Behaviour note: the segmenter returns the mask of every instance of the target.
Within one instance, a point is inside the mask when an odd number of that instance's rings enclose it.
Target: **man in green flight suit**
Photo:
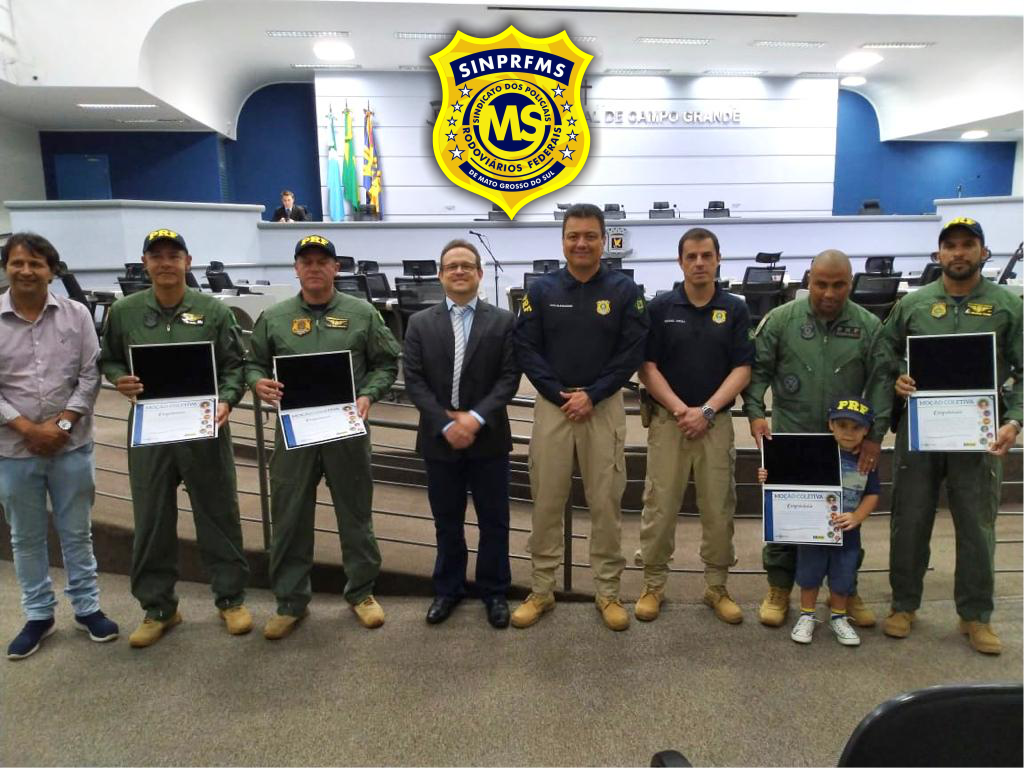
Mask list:
[[[236,491],[237,487],[228,420],[230,411],[244,396],[244,352],[240,332],[231,310],[212,296],[185,287],[191,260],[183,236],[167,228],[149,232],[143,243],[143,262],[152,280],[152,287],[114,302],[102,335],[100,363],[103,375],[131,400],[143,392],[146,383],[130,373],[128,348],[133,345],[213,341],[217,376],[218,400],[216,417],[218,438],[128,448],[129,473],[135,528],[131,582],[132,592],[145,610],[144,622],[129,636],[132,647],[149,647],[181,620],[174,588],[177,577],[177,486],[183,482],[190,498],[201,557],[210,575],[216,605],[231,635],[250,632],[253,619],[244,604],[244,590],[249,580],[249,567],[244,554]]]
[[[988,257],[981,225],[972,218],[961,217],[948,221],[940,232],[938,257],[943,276],[899,301],[881,331],[879,348],[890,362],[886,382],[904,399],[915,391],[916,383],[906,372],[905,350],[907,336],[971,333],[996,333],[997,385],[1012,379],[1011,387],[1003,389],[1001,406],[996,411],[999,427],[987,452],[926,452],[909,450],[907,416],[899,422],[895,450],[890,552],[891,613],[882,625],[885,635],[902,639],[910,633],[916,610],[920,607],[940,484],[944,479],[956,538],[955,597],[960,629],[976,651],[999,655],[1002,643],[989,624],[993,609],[995,526],[1001,492],[1002,460],[1021,432],[1022,406],[1022,307],[1020,298],[981,276],[981,269]]]
[[[862,393],[878,415],[890,413],[892,397],[891,388],[887,387],[873,349],[881,323],[877,317],[848,299],[853,280],[849,258],[839,250],[825,250],[814,258],[810,269],[808,298],[795,300],[769,311],[755,331],[756,356],[750,382],[743,394],[744,412],[750,421],[751,433],[760,448],[762,439],[771,439],[772,432],[827,432],[830,403],[843,392]],[[767,626],[781,626],[786,618],[796,565],[796,546],[769,542],[764,546],[762,555],[770,590],[760,606],[759,620]],[[884,430],[876,423],[861,446],[858,468],[863,474],[876,467]],[[875,616],[856,593],[849,595],[848,610],[851,619],[858,627],[874,626]],[[772,425],[766,419],[765,392],[772,387]]]
[[[274,640],[287,636],[307,613],[311,597],[310,574],[313,565],[315,495],[321,477],[326,477],[335,509],[347,582],[343,593],[362,625],[370,629],[384,624],[384,613],[372,594],[381,561],[371,519],[372,485],[369,435],[287,450],[279,428],[270,465],[273,536],[270,558],[270,578],[278,610],[264,628],[264,637]],[[350,350],[359,414],[365,421],[371,405],[389,390],[396,377],[400,347],[377,311],[369,303],[335,291],[333,279],[339,269],[334,244],[320,235],[311,235],[300,240],[295,247],[295,270],[301,286],[300,294],[263,311],[254,328],[245,379],[261,399],[277,404],[285,387],[272,378],[274,356]]]

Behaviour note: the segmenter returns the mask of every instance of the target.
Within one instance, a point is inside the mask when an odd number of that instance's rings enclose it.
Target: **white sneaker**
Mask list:
[[[846,646],[859,646],[861,641],[858,635],[850,623],[848,615],[830,618],[829,624],[839,643]]]
[[[813,615],[801,613],[791,633],[791,639],[797,643],[808,644],[812,642],[814,630],[818,621]]]

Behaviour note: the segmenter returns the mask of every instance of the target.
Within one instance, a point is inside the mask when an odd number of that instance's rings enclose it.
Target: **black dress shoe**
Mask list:
[[[429,624],[438,624],[446,620],[451,614],[454,608],[458,604],[459,599],[448,597],[436,597],[433,601],[427,612],[426,619]]]
[[[507,628],[510,622],[510,613],[508,603],[506,599],[502,597],[489,598],[485,602],[488,622],[495,628]]]

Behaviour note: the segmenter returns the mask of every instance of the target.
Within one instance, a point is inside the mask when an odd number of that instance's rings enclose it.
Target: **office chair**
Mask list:
[[[151,285],[138,280],[132,280],[119,275],[117,279],[123,295],[126,296],[145,290]]]
[[[511,287],[508,292],[508,298],[509,310],[517,317],[521,314],[522,304],[526,294],[525,288]]]
[[[1021,243],[1016,250],[1010,257],[1000,274],[997,280],[998,284],[1007,284],[1009,280],[1016,277],[1015,269],[1017,264],[1020,262],[1024,253],[1024,243]]]
[[[438,275],[438,266],[436,260],[402,260],[403,275],[415,277],[428,277],[433,278]]]
[[[884,320],[888,315],[896,301],[901,278],[901,275],[886,275],[863,273],[858,273],[854,275],[852,290],[850,294],[850,300],[875,314],[880,319]]]
[[[492,221],[509,221],[511,220],[507,213],[496,204],[492,204],[492,208],[488,211],[487,220]]]
[[[531,285],[538,280],[552,273],[536,272],[525,272],[523,279],[523,289],[528,290]]]
[[[764,267],[750,266],[746,267],[739,293],[743,295],[751,316],[751,322],[757,324],[768,311],[783,303],[785,286],[784,281],[785,267],[776,266],[781,256],[781,252],[760,252],[754,257],[757,263],[769,265]]]
[[[445,298],[444,288],[436,277],[396,277],[394,288],[396,296],[399,315],[402,320],[402,327],[405,328],[409,317],[417,312],[443,302]]]
[[[224,268],[224,264],[219,261],[211,260],[206,270],[205,275],[211,291],[215,293],[219,293],[228,290],[237,289],[232,280]]]
[[[894,256],[873,256],[875,257],[866,257],[864,271],[870,274],[879,274],[886,275],[893,274]]]
[[[801,289],[809,289],[810,269],[806,269],[804,273],[803,277],[800,284]]]
[[[336,257],[339,267],[339,272],[346,273],[352,273],[356,272],[356,263],[354,258],[349,256],[342,256],[340,255]]]
[[[622,270],[622,257],[601,257],[601,263],[609,269],[612,270]]]
[[[553,213],[554,219],[559,221],[564,220],[566,210],[571,206],[567,203],[556,203],[556,209]]]
[[[124,277],[130,281],[142,282],[147,284],[151,283],[151,279],[144,265],[140,262],[132,262],[130,263],[125,263],[125,270]]]
[[[192,288],[196,290],[202,290],[199,282],[191,270],[187,270],[185,275],[187,288],[188,287]]]
[[[545,273],[557,271],[560,267],[560,263],[558,259],[539,259],[533,261],[533,272],[540,273]]]
[[[708,206],[704,209],[703,214],[704,218],[709,218],[730,217],[730,209],[726,208],[724,201],[709,201]]]
[[[859,211],[859,215],[881,215],[883,212],[880,205],[880,201],[877,199],[865,199],[862,203],[861,207]]]
[[[923,286],[935,281],[942,275],[942,268],[940,264],[932,262],[926,265],[921,274],[917,279],[908,282],[917,286]]]
[[[1024,761],[1021,736],[1021,723],[1024,716],[1024,687],[1019,683],[982,683],[959,685],[941,685],[898,695],[884,702],[864,718],[851,735],[838,761],[838,766],[1020,766]]]
[[[379,273],[380,271],[378,262],[373,260],[361,260],[357,262],[357,272],[365,274]]]
[[[371,299],[366,276],[361,274],[337,274],[334,279],[334,287],[339,292],[369,302]]]
[[[372,301],[386,301],[392,297],[392,291],[387,277],[384,273],[378,272],[371,272],[363,275],[366,279],[367,288]]]
[[[621,205],[614,203],[604,203],[604,218],[607,220],[618,220],[626,218],[626,214]]]
[[[650,219],[672,219],[676,217],[676,211],[670,205],[668,201],[654,201],[648,213]]]

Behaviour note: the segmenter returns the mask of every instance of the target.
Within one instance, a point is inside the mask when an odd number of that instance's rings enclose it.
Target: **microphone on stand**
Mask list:
[[[469,234],[475,235],[488,253],[494,267],[495,292],[494,299],[494,305],[497,306],[499,290],[499,277],[498,273],[504,271],[503,267],[494,254],[488,243],[488,238],[484,235],[473,230],[468,230]]]

